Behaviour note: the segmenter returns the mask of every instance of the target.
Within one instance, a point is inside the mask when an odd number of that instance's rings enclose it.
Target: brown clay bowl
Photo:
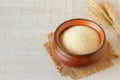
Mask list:
[[[76,67],[85,66],[92,64],[98,61],[104,56],[105,52],[107,46],[105,45],[107,44],[105,34],[103,30],[99,25],[92,21],[84,19],[72,19],[67,21],[66,21],[59,26],[56,30],[54,34],[54,37],[52,47],[54,51],[53,53],[52,53],[54,57],[62,63],[68,66]],[[73,54],[69,52],[66,51],[60,43],[60,36],[62,33],[63,32],[67,29],[74,26],[78,26],[79,25],[89,27],[97,31],[100,37],[100,44],[97,49],[92,52],[87,54],[78,55],[74,54]]]

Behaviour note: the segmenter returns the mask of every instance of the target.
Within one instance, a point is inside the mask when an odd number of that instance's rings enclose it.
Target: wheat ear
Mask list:
[[[107,1],[106,0],[102,0],[102,3],[104,7],[107,12],[109,17],[114,21],[115,19],[115,12],[112,5]]]
[[[108,16],[105,12],[103,8],[102,10],[102,8],[98,3],[93,0],[90,0],[91,5],[100,13],[104,16],[106,20],[108,20],[112,25],[113,23],[113,22],[109,16],[108,18]]]
[[[102,15],[99,15],[94,11],[90,9],[88,9],[89,14],[93,16],[97,21],[103,25],[108,26],[109,28],[110,25],[105,19],[100,16]]]
[[[115,13],[113,8],[111,4],[105,0],[102,0],[102,4],[95,2],[94,0],[90,0],[91,5],[95,8],[97,12],[95,12],[91,10],[89,10],[89,12],[98,22],[107,27],[113,31],[120,37],[120,27],[116,24],[115,19]]]
[[[109,29],[110,29],[114,32],[119,35],[120,34],[116,31],[111,27],[110,28],[111,25],[102,17],[93,11],[94,10],[88,9],[89,14],[93,16],[93,18],[95,18],[98,22],[107,27],[109,27]]]

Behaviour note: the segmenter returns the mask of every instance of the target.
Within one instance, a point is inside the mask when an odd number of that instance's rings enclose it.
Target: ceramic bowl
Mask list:
[[[55,58],[60,62],[68,66],[76,67],[85,66],[92,64],[98,61],[104,56],[105,52],[107,46],[105,45],[107,44],[105,34],[103,30],[99,25],[94,22],[90,20],[82,19],[72,19],[67,21],[66,21],[59,26],[56,30],[54,34],[54,37],[52,45],[53,53],[52,53]],[[99,48],[96,48],[93,52],[85,54],[79,55],[73,54],[66,51],[63,47],[60,42],[60,35],[67,29],[71,27],[73,27],[74,26],[84,26],[89,27],[95,30],[99,35],[100,39],[100,43],[98,47]]]

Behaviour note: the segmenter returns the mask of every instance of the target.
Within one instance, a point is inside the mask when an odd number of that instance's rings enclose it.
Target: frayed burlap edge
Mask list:
[[[52,55],[53,51],[51,47],[51,45],[53,38],[54,34],[53,36],[54,33],[52,32],[47,35],[48,39],[48,42],[44,43],[44,46],[50,57],[54,63],[54,64],[56,68],[62,76],[68,76],[72,78],[74,80],[78,80],[79,79],[87,76],[100,71],[105,69],[115,64],[114,63],[113,61],[111,60],[116,59],[119,57],[116,53],[113,48],[108,41],[106,53],[106,55],[102,58],[103,59],[95,64],[93,64],[89,66],[82,68],[84,67],[80,68],[77,68],[69,67],[61,63],[56,59],[54,59],[56,58]]]

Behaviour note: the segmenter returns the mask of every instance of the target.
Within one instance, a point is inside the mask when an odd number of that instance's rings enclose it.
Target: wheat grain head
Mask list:
[[[109,23],[113,24],[113,22],[109,16],[105,13],[104,9],[101,9],[103,8],[99,5],[101,4],[99,4],[93,0],[90,0],[91,5],[101,14],[105,17],[105,19],[109,21]]]

